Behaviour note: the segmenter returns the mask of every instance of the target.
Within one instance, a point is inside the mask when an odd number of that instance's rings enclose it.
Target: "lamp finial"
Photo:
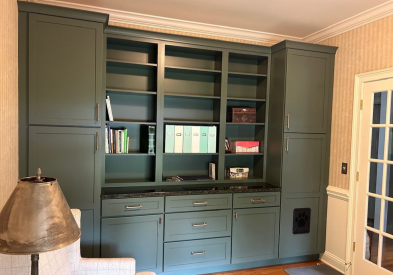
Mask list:
[[[41,177],[41,170],[42,169],[38,168],[36,174],[37,178],[36,176],[36,182],[42,182]]]

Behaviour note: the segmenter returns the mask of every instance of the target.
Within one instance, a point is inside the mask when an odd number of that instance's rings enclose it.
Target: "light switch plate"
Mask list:
[[[348,166],[348,164],[346,163],[342,163],[341,172],[343,174],[347,174]]]

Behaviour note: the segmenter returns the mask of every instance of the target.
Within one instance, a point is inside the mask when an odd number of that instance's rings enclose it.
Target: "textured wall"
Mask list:
[[[330,165],[330,185],[346,189],[349,189],[349,175],[342,175],[340,170],[342,162],[350,163],[353,105],[354,82],[356,74],[387,68],[393,67],[393,16],[389,16],[347,32],[328,39],[319,43],[321,44],[339,47],[336,57],[333,102],[332,129],[331,154]]]
[[[17,27],[17,0],[0,0],[0,92],[0,182],[0,210],[17,183],[18,177],[18,72],[17,65],[18,55],[17,51],[18,47],[17,40],[17,36],[18,32]]]

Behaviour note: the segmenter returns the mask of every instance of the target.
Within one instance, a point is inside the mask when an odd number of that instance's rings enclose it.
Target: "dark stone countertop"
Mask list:
[[[195,188],[195,189],[168,188],[168,189],[163,188],[162,191],[153,191],[131,190],[124,187],[124,190],[120,190],[117,187],[116,190],[106,190],[102,193],[101,198],[104,199],[132,198],[147,197],[165,196],[188,195],[218,194],[237,193],[265,192],[280,192],[281,188],[269,184],[265,184],[260,186],[241,186],[244,188],[234,188],[234,186],[214,187]]]

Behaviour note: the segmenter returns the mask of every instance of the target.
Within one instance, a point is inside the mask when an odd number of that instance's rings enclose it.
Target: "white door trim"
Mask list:
[[[360,106],[363,87],[365,83],[389,78],[393,78],[393,68],[384,69],[370,72],[355,75],[354,97],[353,106],[352,134],[351,143],[350,175],[349,190],[349,201],[347,234],[346,257],[346,263],[353,263],[353,255],[354,257],[353,248],[353,243],[355,239],[355,232],[356,212],[355,212],[357,188],[356,184],[357,180],[358,164],[359,143],[359,139],[361,119],[360,117],[361,113]],[[345,274],[348,275],[354,275],[349,264],[348,265]]]

